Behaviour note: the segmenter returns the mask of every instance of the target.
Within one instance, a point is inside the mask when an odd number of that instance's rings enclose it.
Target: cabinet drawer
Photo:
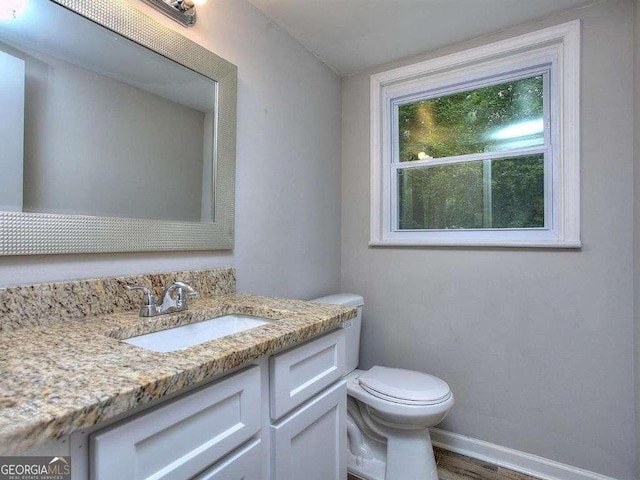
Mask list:
[[[346,405],[347,401],[346,383],[342,381],[318,395],[293,412],[271,428],[272,450],[272,478],[279,480],[347,480],[347,467],[346,463],[347,449]]]
[[[260,382],[260,368],[254,366],[219,381],[198,391],[186,395],[172,402],[93,434],[90,439],[92,480],[184,480],[200,472],[246,441],[260,430],[261,413]]]
[[[203,473],[193,478],[192,480],[263,480],[262,467],[262,446],[260,440],[255,440],[248,445],[238,450],[222,461],[217,465]]]
[[[345,372],[345,338],[343,328],[285,352],[273,356],[270,360],[270,398],[270,412],[272,419],[277,419],[301,404],[342,377]]]

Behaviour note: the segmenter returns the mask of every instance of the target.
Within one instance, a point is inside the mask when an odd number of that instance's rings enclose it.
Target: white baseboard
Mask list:
[[[430,432],[433,445],[457,453],[473,458],[481,460],[545,480],[615,480],[614,478],[603,475],[530,454],[508,448],[462,435],[431,427]]]

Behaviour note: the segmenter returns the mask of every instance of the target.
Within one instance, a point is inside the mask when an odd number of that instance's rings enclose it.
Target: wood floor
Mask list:
[[[537,480],[536,478],[517,472],[492,464],[478,460],[435,447],[434,450],[438,471],[439,480]],[[360,480],[357,476],[349,475],[349,480]]]

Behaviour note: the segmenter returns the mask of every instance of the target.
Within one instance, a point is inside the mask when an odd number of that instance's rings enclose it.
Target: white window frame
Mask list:
[[[369,246],[462,246],[580,248],[580,20],[570,22],[509,39],[377,74],[371,75],[371,235]],[[398,230],[397,225],[397,168],[408,168],[407,161],[400,165],[397,150],[397,106],[413,99],[423,99],[465,89],[508,81],[508,77],[519,78],[534,76],[536,72],[545,72],[545,121],[551,124],[545,124],[545,224],[544,228],[503,229]],[[472,156],[410,162],[412,167],[470,161]],[[508,153],[517,156],[525,154],[528,149],[519,149]]]

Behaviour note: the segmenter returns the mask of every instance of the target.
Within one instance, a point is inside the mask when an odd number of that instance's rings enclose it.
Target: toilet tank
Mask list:
[[[341,294],[336,294],[318,298],[309,301],[320,303],[330,304],[348,307],[357,307],[357,316],[344,325],[346,341],[346,371],[350,372],[356,369],[359,361],[359,351],[363,303],[363,297],[359,295],[343,293]]]

